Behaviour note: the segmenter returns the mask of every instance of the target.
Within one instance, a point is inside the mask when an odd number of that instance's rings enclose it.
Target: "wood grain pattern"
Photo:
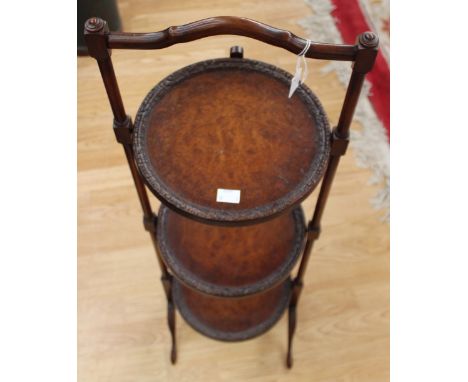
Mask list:
[[[162,201],[187,214],[211,222],[215,221],[235,223],[251,222],[277,215],[297,204],[313,191],[325,171],[329,154],[330,131],[327,119],[320,102],[306,86],[300,86],[292,98],[287,98],[292,75],[271,65],[254,60],[226,58],[199,62],[179,70],[161,82],[147,95],[135,118],[134,139],[135,158],[141,173],[147,184]],[[238,204],[217,203],[216,198],[217,188],[241,190],[241,198]]]
[[[380,213],[370,208],[369,201],[378,188],[367,183],[371,172],[356,167],[351,148],[340,164],[323,220],[321,238],[316,242],[309,264],[298,312],[299,317],[294,347],[295,366],[291,371],[285,368],[287,320],[283,317],[273,329],[255,340],[228,344],[207,339],[178,319],[179,359],[175,367],[169,361],[170,338],[166,323],[166,302],[160,282],[154,251],[141,223],[141,211],[125,158],[112,130],[112,116],[95,60],[78,58],[78,213],[78,291],[78,364],[80,381],[288,381],[387,381],[389,372],[388,226],[379,221]],[[133,116],[146,93],[161,79],[181,67],[201,60],[229,56],[229,46],[242,45],[246,58],[260,59],[294,73],[295,59],[292,55],[247,38],[222,36],[171,47],[163,51],[113,52],[113,60],[128,113]],[[160,29],[219,14],[242,15],[304,35],[296,22],[311,11],[302,1],[267,2],[241,1],[164,1],[135,0],[119,2],[125,30],[140,32]],[[309,61],[308,86],[320,97],[332,124],[336,124],[345,91],[333,74],[322,76],[319,72],[322,62]],[[303,205],[309,219],[316,196],[315,192]],[[159,204],[152,198],[153,207]]]
[[[221,298],[199,293],[175,280],[173,288],[173,299],[185,321],[202,334],[215,339],[225,341],[240,341],[250,339],[262,334],[272,327],[280,318],[287,308],[291,291],[291,281],[288,279],[263,292],[244,297],[232,298]]]
[[[288,277],[294,265],[302,254],[304,245],[306,230],[302,209],[298,207],[291,211],[259,224],[240,227],[222,226],[201,223],[178,214],[163,205],[158,212],[158,248],[162,258],[177,279],[196,290],[215,296],[240,297],[263,291],[277,284]]]

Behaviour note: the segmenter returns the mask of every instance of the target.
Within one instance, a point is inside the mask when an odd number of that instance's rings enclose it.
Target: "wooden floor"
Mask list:
[[[323,232],[312,255],[298,312],[299,319],[294,346],[295,365],[291,371],[285,368],[287,329],[286,316],[272,329],[261,337],[241,343],[222,343],[204,337],[193,330],[177,315],[178,363],[174,366],[169,363],[170,339],[166,324],[166,304],[159,278],[160,274],[149,236],[142,228],[142,215],[122,149],[115,141],[111,127],[112,116],[95,61],[89,58],[78,58],[78,243],[78,360],[79,382],[104,381],[315,381],[389,381],[389,225],[380,221],[381,212],[373,210],[368,201],[378,189],[368,184],[369,171],[357,168],[351,149],[341,162],[323,221]],[[245,57],[262,60],[293,72],[296,58],[286,51],[244,38],[227,36],[210,38],[160,51],[113,51],[113,60],[128,114],[134,116],[140,102],[154,84],[178,68],[204,59],[227,56],[230,45],[244,46]],[[235,15],[248,17],[304,35],[296,21],[312,13],[303,0],[273,1],[214,1],[133,0],[119,2],[125,31],[154,31],[210,16]],[[322,75],[318,72],[323,62],[310,61],[307,84],[315,91],[323,103],[332,124],[336,123],[344,91],[334,74]],[[304,203],[309,218],[314,200],[314,195]],[[159,204],[152,200],[155,209]]]

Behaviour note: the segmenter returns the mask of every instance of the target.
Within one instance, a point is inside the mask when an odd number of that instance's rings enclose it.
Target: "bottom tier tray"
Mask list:
[[[173,299],[182,316],[194,329],[211,338],[224,341],[238,341],[250,339],[265,332],[278,321],[288,306],[291,288],[291,282],[289,278],[278,285],[262,293],[240,298],[223,298],[211,296],[194,291],[174,279],[173,290]]]

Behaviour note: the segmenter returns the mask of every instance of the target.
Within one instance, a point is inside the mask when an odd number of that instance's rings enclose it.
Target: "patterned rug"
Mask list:
[[[355,115],[355,119],[363,129],[351,131],[351,144],[359,166],[372,169],[373,175],[369,182],[379,184],[381,189],[371,202],[375,207],[384,211],[384,219],[389,220],[390,190],[390,175],[389,152],[390,128],[390,110],[389,106],[390,92],[390,74],[389,70],[390,48],[390,29],[389,0],[304,0],[312,9],[313,15],[299,21],[300,25],[305,28],[309,38],[314,41],[354,44],[357,35],[367,30],[372,30],[379,35],[380,43],[380,50],[373,70],[368,74]],[[348,83],[351,71],[349,63],[336,61],[328,64],[321,70],[324,74],[331,71],[335,71],[341,83],[346,87]]]

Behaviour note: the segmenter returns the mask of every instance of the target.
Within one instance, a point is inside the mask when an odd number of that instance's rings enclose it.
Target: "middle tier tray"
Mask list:
[[[158,226],[158,249],[161,256],[176,278],[191,288],[209,295],[223,297],[241,297],[261,292],[273,287],[286,279],[302,253],[306,231],[304,214],[301,205],[286,213],[262,223],[242,227],[234,226],[222,226],[206,224],[185,217],[162,205],[159,211]]]

